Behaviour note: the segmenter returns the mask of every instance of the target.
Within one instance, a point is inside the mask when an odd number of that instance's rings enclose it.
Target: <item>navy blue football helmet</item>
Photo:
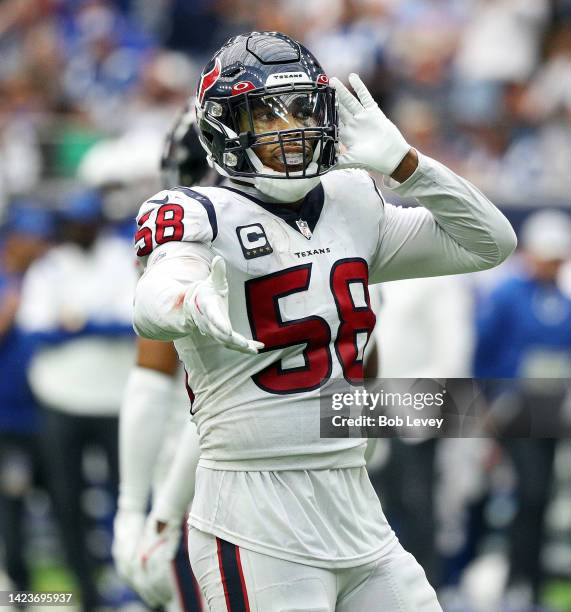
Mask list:
[[[201,143],[206,150],[210,161],[221,174],[232,177],[313,178],[326,173],[336,164],[338,121],[334,89],[329,86],[329,80],[323,69],[312,54],[296,40],[277,32],[253,32],[232,38],[215,54],[203,71],[197,88],[196,107]],[[279,163],[280,171],[276,172],[260,161],[260,147],[266,147]],[[271,127],[261,131],[260,125]]]

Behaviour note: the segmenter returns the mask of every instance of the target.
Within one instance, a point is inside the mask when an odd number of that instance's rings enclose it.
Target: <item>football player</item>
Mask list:
[[[134,327],[142,337],[174,341],[195,395],[192,410],[200,438],[200,457],[189,524],[188,548],[193,571],[211,610],[309,611],[404,610],[440,610],[436,595],[415,559],[403,549],[386,520],[364,466],[365,440],[319,438],[320,398],[327,400],[337,379],[358,387],[363,379],[362,353],[376,320],[369,303],[368,284],[404,278],[472,272],[496,266],[514,250],[517,239],[507,219],[476,188],[439,163],[413,149],[382,112],[356,74],[349,79],[356,96],[337,80],[329,79],[313,55],[298,42],[277,32],[255,32],[230,39],[205,67],[198,86],[196,105],[201,140],[211,164],[227,181],[218,187],[177,188],[160,192],[142,205],[135,247],[147,266],[136,290]],[[381,172],[398,195],[416,198],[421,206],[404,210],[386,203],[366,170]]]
[[[188,417],[188,399],[178,357],[172,343],[140,338],[138,342],[137,364],[133,369],[128,380],[120,417],[120,494],[114,526],[113,556],[119,572],[151,606],[166,605],[168,610],[200,610],[200,599],[195,591],[186,551],[186,542],[181,541],[183,519],[194,491],[194,471],[198,457],[197,430]],[[218,181],[218,175],[207,165],[205,152],[199,142],[193,101],[177,119],[167,137],[161,163],[162,182],[166,186],[205,184],[212,185]],[[153,509],[147,517],[147,511],[151,489],[153,489]]]

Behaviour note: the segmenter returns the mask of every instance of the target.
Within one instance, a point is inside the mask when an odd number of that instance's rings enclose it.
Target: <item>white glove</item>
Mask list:
[[[217,255],[212,262],[210,275],[204,280],[195,282],[187,291],[183,304],[184,311],[191,319],[202,334],[208,336],[230,349],[249,354],[256,354],[258,350],[264,347],[263,343],[248,339],[233,330],[229,319],[227,298],[228,292],[225,261]]]
[[[336,168],[365,168],[377,171],[388,176],[392,174],[411,148],[395,125],[383,113],[357,74],[349,74],[349,81],[357,95],[358,99],[334,76],[329,83],[335,88],[339,103],[339,115],[341,123],[339,132],[342,148]]]
[[[152,513],[148,518],[145,526],[142,541],[137,553],[137,560],[133,586],[138,593],[149,606],[154,607],[164,606],[173,596],[173,586],[172,561],[176,554],[182,533],[181,524],[167,523],[159,534],[157,518]]]
[[[114,522],[114,531],[112,549],[112,555],[118,572],[122,578],[132,585],[136,563],[136,554],[142,538],[145,521],[145,515],[139,511],[125,510],[118,509]]]

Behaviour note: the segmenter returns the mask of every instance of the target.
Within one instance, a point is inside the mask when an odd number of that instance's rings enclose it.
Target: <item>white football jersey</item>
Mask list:
[[[234,330],[266,344],[261,354],[249,356],[229,350],[197,332],[174,341],[189,375],[189,384],[195,396],[193,411],[201,439],[201,465],[226,469],[314,469],[363,466],[363,442],[359,439],[320,439],[319,434],[319,396],[326,392],[332,380],[346,378],[357,385],[363,378],[363,350],[376,321],[368,298],[369,269],[377,249],[383,203],[367,173],[342,171],[325,175],[321,186],[311,192],[299,211],[280,216],[280,206],[263,202],[230,187],[185,189],[161,192],[150,201],[153,213],[141,224],[148,211],[144,207],[139,222],[142,228],[156,226],[155,235],[182,233],[182,241],[210,242],[212,255],[221,255],[226,262],[229,287],[229,312]]]
[[[321,184],[308,194],[299,209],[261,201],[259,192],[231,184],[220,187],[180,188],[162,192],[144,203],[139,215],[136,242],[139,256],[148,260],[135,303],[135,327],[141,335],[158,339],[175,339],[175,345],[189,375],[189,384],[195,396],[193,411],[200,438],[201,454],[190,521],[196,527],[247,548],[296,561],[330,567],[356,566],[380,555],[394,539],[364,469],[364,440],[319,438],[320,397],[329,394],[336,378],[358,386],[363,376],[363,351],[376,321],[367,296],[369,282],[467,272],[491,267],[504,259],[515,247],[513,231],[501,213],[474,187],[437,162],[421,155],[418,170],[395,191],[404,196],[417,197],[424,207],[405,209],[385,204],[368,173],[358,170],[333,171],[322,177]],[[180,291],[190,279],[177,278],[186,252],[210,260],[217,254],[227,262],[229,315],[234,331],[266,344],[256,356],[230,350],[196,331],[182,315]],[[180,266],[169,269],[169,258]]]

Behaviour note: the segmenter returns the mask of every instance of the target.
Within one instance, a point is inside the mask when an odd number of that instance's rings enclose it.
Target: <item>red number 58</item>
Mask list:
[[[171,203],[166,203],[157,210],[155,240],[158,245],[171,241],[181,241],[184,235],[184,227],[183,223],[184,211],[182,205]],[[149,211],[138,220],[138,230],[135,235],[135,244],[142,240],[144,244],[137,251],[137,255],[141,257],[149,255],[153,249],[153,234],[152,229],[148,227],[144,227],[144,223],[150,218],[152,211]]]
[[[305,343],[307,347],[303,350],[304,364],[293,368],[283,369],[280,360],[253,376],[254,382],[261,388],[271,393],[284,394],[310,391],[318,388],[331,376],[332,360],[330,345],[332,335],[330,327],[326,320],[316,315],[284,321],[280,312],[279,299],[295,293],[307,291],[311,277],[312,264],[308,263],[246,282],[246,304],[253,338],[265,343],[265,350],[284,348]],[[368,266],[362,258],[338,260],[333,266],[330,275],[330,288],[337,307],[340,322],[334,344],[335,352],[347,381],[354,384],[363,380],[363,361],[359,357],[357,340],[358,334],[365,333],[368,340],[376,319],[371,309],[368,291]],[[350,287],[354,283],[362,284],[366,306],[355,306]]]

